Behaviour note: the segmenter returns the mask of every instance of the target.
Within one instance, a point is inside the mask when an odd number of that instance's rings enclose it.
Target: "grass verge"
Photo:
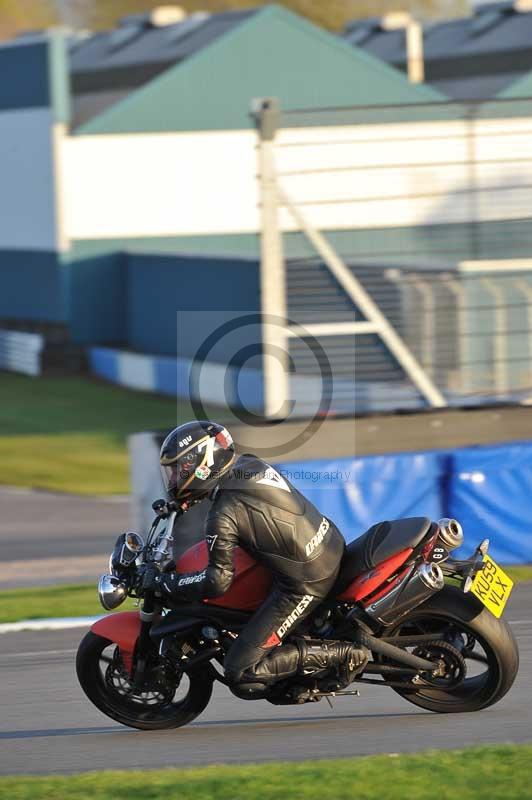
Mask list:
[[[532,565],[508,565],[503,567],[504,571],[510,576],[515,583],[526,581],[532,581]]]
[[[125,493],[129,492],[127,438],[130,433],[154,429],[169,429],[194,416],[188,402],[162,398],[146,393],[133,391],[83,378],[33,378],[0,372],[0,484],[85,494],[102,494]]]
[[[198,769],[118,772],[108,771],[61,777],[4,777],[0,785],[0,798],[12,800],[85,800],[113,800],[117,797],[126,797],[131,800],[155,800],[178,797],[182,800],[313,800],[382,800],[398,798],[413,800],[432,800],[436,796],[441,800],[482,800],[486,795],[507,800],[530,797],[529,782],[529,765],[532,759],[532,746],[501,745],[473,748],[460,751],[432,751],[415,755],[377,756],[352,759],[232,766],[211,766]]]
[[[5,590],[0,592],[0,623],[15,622],[20,620],[99,615],[105,613],[98,600],[96,582],[88,585],[59,585],[47,587],[16,589]],[[133,601],[128,599],[120,608],[124,610],[133,606]]]
[[[5,590],[0,592],[0,623],[12,622],[31,619],[39,619],[68,616],[90,616],[104,613],[98,601],[95,582],[90,584],[72,585],[58,585],[47,587],[26,588]],[[532,580],[532,565],[505,567],[505,570],[517,584],[522,581]],[[133,601],[128,600],[119,609],[124,610],[133,605]]]

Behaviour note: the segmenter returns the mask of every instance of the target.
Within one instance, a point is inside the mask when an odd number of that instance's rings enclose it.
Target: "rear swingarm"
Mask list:
[[[384,656],[394,661],[412,668],[417,672],[422,671],[433,671],[439,668],[439,664],[427,660],[414,655],[403,649],[371,635],[360,629],[357,629],[354,634],[353,641],[368,648],[373,652]]]

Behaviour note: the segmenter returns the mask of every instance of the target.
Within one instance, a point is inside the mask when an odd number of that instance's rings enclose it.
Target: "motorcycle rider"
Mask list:
[[[212,503],[206,522],[205,535],[209,553],[208,566],[202,571],[186,574],[164,573],[154,578],[152,588],[178,602],[220,597],[230,588],[234,576],[233,551],[238,545],[271,571],[274,578],[270,594],[231,646],[225,660],[225,673],[232,691],[238,696],[247,699],[263,698],[277,681],[298,674],[325,674],[334,671],[343,685],[347,685],[366,665],[369,654],[366,649],[344,642],[313,642],[302,638],[283,645],[283,640],[324,600],[335,582],[345,546],[344,539],[334,524],[320,513],[290,482],[264,461],[252,455],[236,456],[232,438],[226,428],[211,421],[193,421],[175,428],[163,442],[160,454],[161,469],[168,497],[183,510],[209,497]]]

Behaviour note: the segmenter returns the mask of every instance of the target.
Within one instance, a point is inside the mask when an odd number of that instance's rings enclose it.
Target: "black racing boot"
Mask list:
[[[358,674],[362,672],[369,660],[370,652],[367,648],[344,642],[323,642],[300,639],[297,643],[300,651],[299,674],[308,675],[323,675],[333,670],[337,672],[339,678],[344,686],[350,684]]]

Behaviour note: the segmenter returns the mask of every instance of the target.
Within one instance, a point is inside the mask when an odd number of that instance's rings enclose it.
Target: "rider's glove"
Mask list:
[[[178,587],[179,575],[174,572],[170,573],[158,573],[145,576],[143,585],[143,589],[154,592],[158,596],[175,596],[178,592]]]
[[[160,595],[161,591],[160,583],[161,573],[152,565],[148,565],[146,566],[142,580],[142,591],[150,591]]]

